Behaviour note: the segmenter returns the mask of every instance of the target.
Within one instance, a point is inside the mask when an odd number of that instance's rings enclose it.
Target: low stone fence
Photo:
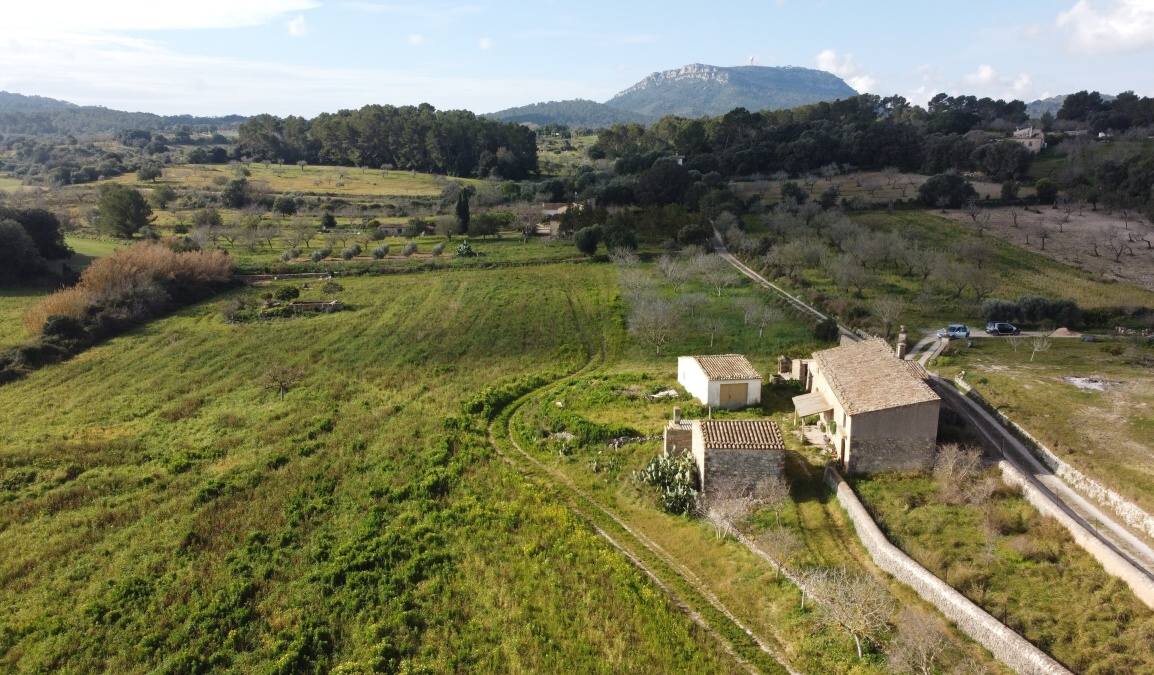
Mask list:
[[[953,380],[967,396],[996,416],[1021,439],[1038,461],[1072,487],[1088,496],[1099,504],[1111,510],[1128,525],[1154,539],[1154,517],[1116,492],[1087,476],[1061,459],[1051,450],[1026,430],[992,405],[985,398],[963,379],[959,377]]]
[[[1001,661],[1017,672],[1032,675],[1039,674],[1070,673],[1066,668],[934,575],[891,543],[887,539],[852,489],[832,466],[826,469],[825,480],[849,516],[860,540],[878,566],[917,592],[922,598],[936,607],[965,633],[988,649]]]

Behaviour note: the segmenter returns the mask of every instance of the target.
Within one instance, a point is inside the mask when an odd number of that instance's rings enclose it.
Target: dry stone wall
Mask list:
[[[824,478],[849,516],[862,543],[877,565],[903,583],[914,589],[921,597],[935,606],[965,633],[991,651],[998,659],[1017,672],[1029,675],[1070,673],[1066,668],[938,578],[888,541],[851,488],[833,468],[829,467]]]

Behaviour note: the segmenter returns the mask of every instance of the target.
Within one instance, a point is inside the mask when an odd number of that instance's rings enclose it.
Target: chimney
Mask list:
[[[906,326],[900,326],[896,349],[896,355],[898,359],[905,359],[908,348]]]
[[[680,406],[675,406],[673,409],[673,422],[680,424],[682,417],[682,412]]]

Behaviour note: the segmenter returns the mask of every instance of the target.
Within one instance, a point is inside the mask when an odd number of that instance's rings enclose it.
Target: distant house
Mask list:
[[[785,446],[780,430],[772,420],[681,420],[679,409],[675,410],[674,418],[667,426],[665,436],[665,452],[672,455],[691,454],[697,467],[699,489],[706,494],[717,493],[743,495],[754,493],[758,484],[768,478],[782,475]]]
[[[1024,146],[1031,152],[1035,154],[1039,153],[1046,147],[1044,130],[1032,126],[1028,126],[1014,131],[1012,135],[1011,140]]]
[[[842,466],[848,473],[865,474],[880,472],[926,470],[933,466],[941,399],[927,384],[925,370],[916,362],[899,359],[895,352],[884,340],[873,339],[815,352],[812,359],[793,365],[793,371],[804,382],[808,393],[793,398],[796,414],[802,419],[816,416],[824,427]]]
[[[762,376],[743,355],[736,354],[684,356],[678,357],[678,382],[703,404],[717,408],[741,408],[760,404]]]

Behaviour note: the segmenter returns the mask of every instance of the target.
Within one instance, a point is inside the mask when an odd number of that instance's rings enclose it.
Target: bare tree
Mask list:
[[[1000,287],[1000,278],[994,275],[980,274],[975,274],[970,281],[970,287],[974,294],[977,301],[981,302],[991,295]]]
[[[711,488],[710,493],[705,495],[702,508],[702,518],[714,528],[715,537],[719,540],[732,536],[751,509],[753,502],[746,496],[740,494],[728,487]]]
[[[690,271],[687,265],[673,256],[666,254],[659,258],[657,265],[658,269],[665,278],[673,285],[676,290],[680,291],[691,276]]]
[[[780,321],[784,318],[782,313],[778,308],[765,305],[759,305],[758,309],[753,319],[753,324],[757,327],[759,339],[764,337],[764,330],[771,325]]]
[[[266,387],[278,391],[279,397],[282,401],[287,392],[303,380],[305,373],[301,367],[282,364],[278,364],[267,370],[263,376],[263,382]]]
[[[764,552],[778,564],[779,568],[789,568],[799,553],[804,549],[804,545],[797,533],[786,527],[776,526],[766,530],[757,537],[757,542]]]
[[[964,212],[970,217],[972,222],[976,224],[980,215],[984,212],[977,198],[972,197],[967,200],[964,206]]]
[[[757,482],[753,490],[753,496],[759,506],[770,508],[773,512],[775,525],[780,525],[780,509],[791,500],[790,484],[780,475],[771,475]]]
[[[620,266],[634,266],[638,264],[640,260],[636,253],[630,249],[621,247],[617,247],[609,251],[609,257],[612,262]]]
[[[1049,338],[1040,336],[1031,339],[1031,354],[1030,361],[1033,362],[1037,353],[1050,350],[1051,342]]]
[[[973,278],[978,275],[974,271],[961,263],[951,261],[937,267],[933,273],[936,281],[953,291],[955,298],[960,298],[964,292],[970,285]]]
[[[888,592],[872,577],[858,573],[852,573],[842,568],[835,568],[830,570],[811,592],[819,609],[819,615],[829,625],[842,628],[854,638],[859,660],[864,657],[863,642],[871,642],[877,645],[895,609],[895,604]]]
[[[842,255],[833,262],[832,276],[837,285],[846,290],[853,289],[860,298],[864,289],[871,281],[873,277],[857,259],[849,255]]]
[[[1010,217],[1012,227],[1016,229],[1019,227],[1019,219],[1021,211],[1018,206],[1012,206],[1008,209],[1008,213]]]
[[[709,346],[712,350],[714,346],[716,334],[722,331],[726,326],[726,322],[720,317],[713,315],[704,315],[700,321],[701,327],[709,336]]]
[[[895,296],[879,296],[872,301],[872,310],[874,314],[882,323],[884,336],[889,337],[892,327],[899,322],[901,316],[905,310],[905,303],[902,299]]]
[[[937,671],[938,661],[948,645],[948,639],[937,618],[926,611],[907,606],[901,609],[897,623],[897,635],[889,647],[888,660],[892,670],[898,673],[905,673],[919,675],[932,675]]]
[[[671,339],[679,321],[677,309],[674,303],[654,295],[645,295],[635,299],[632,304],[629,320],[629,331],[643,341],[655,347],[657,355],[661,354],[662,347]]]
[[[1018,351],[1022,345],[1023,338],[1020,336],[1007,336],[1007,341],[1011,347],[1014,352]]]
[[[939,446],[934,466],[933,474],[939,488],[939,493],[943,501],[948,504],[960,504],[966,502],[967,491],[982,471],[981,451],[963,447],[955,443],[950,443]]]
[[[1121,233],[1115,230],[1108,233],[1106,240],[1106,246],[1113,255],[1115,263],[1120,263],[1122,255],[1133,252],[1126,239],[1122,238]]]
[[[724,289],[734,284],[737,280],[735,270],[729,263],[719,256],[715,255],[704,255],[696,258],[693,262],[694,270],[704,283],[715,289],[717,297],[721,297]]]

